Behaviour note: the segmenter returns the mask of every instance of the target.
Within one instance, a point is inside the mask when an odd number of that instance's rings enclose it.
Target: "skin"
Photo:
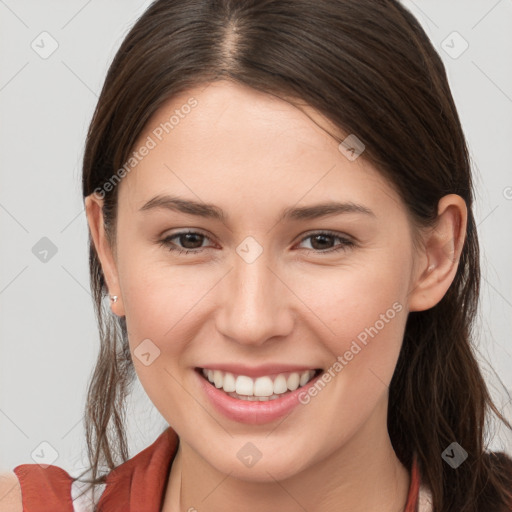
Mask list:
[[[388,390],[400,350],[408,312],[429,309],[439,302],[455,277],[466,228],[467,211],[463,198],[452,194],[441,198],[436,228],[422,231],[422,247],[413,247],[411,220],[395,189],[362,156],[352,162],[338,150],[338,142],[320,127],[333,128],[321,115],[306,107],[308,115],[283,100],[225,80],[191,90],[166,102],[152,118],[134,148],[140,147],[156,127],[193,96],[199,103],[119,184],[119,205],[115,246],[108,245],[101,213],[102,200],[93,194],[86,199],[87,219],[111,294],[120,297],[112,306],[113,314],[126,316],[131,352],[147,337],[160,349],[160,355],[147,367],[133,356],[137,375],[152,402],[180,437],[180,445],[170,474],[163,508],[165,512],[194,510],[216,512],[278,510],[286,512],[309,511],[396,512],[404,509],[411,478],[395,455],[386,429]],[[403,307],[307,405],[299,405],[284,419],[264,425],[247,425],[230,420],[217,412],[199,388],[193,369],[214,362],[306,364],[312,368],[330,368],[364,329],[370,327],[397,302]],[[358,213],[347,213],[311,220],[277,221],[282,208],[315,204],[329,200],[359,203],[374,211],[374,217]],[[158,194],[170,194],[219,206],[229,218],[223,222],[164,209],[140,211],[141,206]],[[188,228],[206,235],[191,242],[175,236],[174,246],[204,248],[201,253],[178,254],[159,244],[159,240]],[[248,235],[255,238],[264,251],[249,265],[235,250]],[[241,463],[235,455],[249,441],[263,454],[252,468]],[[353,240],[355,245],[336,252],[326,253],[343,242],[335,237],[323,241],[309,235],[325,229]]]

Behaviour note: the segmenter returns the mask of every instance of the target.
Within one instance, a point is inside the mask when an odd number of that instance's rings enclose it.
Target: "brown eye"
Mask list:
[[[317,232],[304,237],[301,242],[310,239],[311,241],[310,245],[313,252],[326,253],[330,253],[341,250],[345,250],[356,245],[351,239],[329,232]],[[342,241],[340,243],[333,245],[336,240]]]
[[[330,236],[332,235],[318,234],[320,235],[315,235],[311,237],[310,237],[312,241],[312,244],[311,244],[314,249],[321,250],[327,249],[331,247],[329,247],[333,242],[334,237]]]
[[[163,239],[159,243],[172,251],[176,251],[180,253],[200,253],[203,249],[203,241],[209,238],[199,232],[187,231],[174,234]]]
[[[196,249],[202,247],[202,242],[205,237],[203,235],[196,233],[185,233],[177,235],[178,239],[185,249]]]

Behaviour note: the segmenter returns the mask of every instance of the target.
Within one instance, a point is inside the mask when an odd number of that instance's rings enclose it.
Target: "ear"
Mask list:
[[[436,305],[443,297],[449,288],[456,274],[466,235],[467,217],[467,209],[465,201],[460,195],[450,194],[443,197],[438,203],[438,215],[435,227],[427,231],[423,241],[423,248],[419,259],[420,263],[416,266],[415,275],[409,295],[409,311],[421,311],[429,309]]]
[[[119,297],[116,302],[111,301],[111,306],[112,312],[118,316],[125,316],[121,292],[119,285],[117,266],[115,256],[106,234],[105,230],[103,214],[103,200],[97,194],[93,193],[85,198],[85,209],[90,232],[100,262],[107,286],[110,295]]]

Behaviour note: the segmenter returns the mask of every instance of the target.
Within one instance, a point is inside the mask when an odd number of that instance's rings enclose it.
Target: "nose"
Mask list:
[[[293,330],[293,307],[291,303],[294,295],[286,286],[286,280],[273,269],[265,251],[254,262],[248,263],[236,255],[234,267],[224,280],[222,299],[217,315],[217,328],[222,335],[240,344],[249,345],[261,345],[271,338],[287,336]]]

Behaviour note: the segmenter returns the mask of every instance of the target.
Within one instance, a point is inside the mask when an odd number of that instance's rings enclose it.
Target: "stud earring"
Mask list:
[[[429,266],[427,270],[429,272],[431,272],[436,266],[433,264]]]
[[[116,301],[117,303],[118,297],[119,296],[114,295],[110,295],[110,300],[115,303]]]

